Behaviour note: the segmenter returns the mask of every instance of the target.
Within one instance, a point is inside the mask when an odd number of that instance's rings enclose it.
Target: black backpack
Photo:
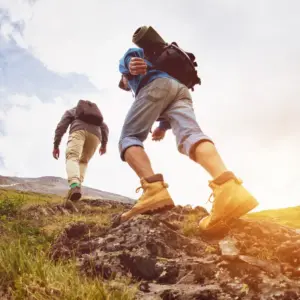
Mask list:
[[[197,84],[201,85],[201,79],[198,77],[196,67],[198,66],[195,60],[195,57],[193,53],[189,53],[178,47],[177,42],[173,42],[170,44],[166,44],[164,47],[147,57],[146,58],[154,65],[149,69],[154,69],[163,71],[167,73],[185,85],[190,89],[194,90],[194,86]]]
[[[79,100],[79,101],[76,108],[75,118],[83,121],[89,124],[98,125],[96,126],[101,126],[103,122],[103,116],[101,112],[96,104],[90,101],[86,100]]]

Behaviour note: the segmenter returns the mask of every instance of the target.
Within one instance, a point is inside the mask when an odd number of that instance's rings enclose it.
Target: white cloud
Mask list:
[[[180,1],[152,1],[151,8],[142,1],[103,2],[94,0],[80,1],[63,0],[39,1],[32,7],[21,1],[17,2],[0,0],[0,5],[9,9],[15,21],[25,20],[24,42],[50,69],[60,72],[73,72],[84,73],[100,88],[106,88],[104,93],[93,96],[103,111],[111,132],[108,155],[101,157],[95,156],[90,165],[86,185],[134,197],[134,187],[139,182],[128,166],[119,159],[117,143],[122,124],[132,100],[131,95],[118,90],[118,60],[126,49],[131,46],[131,35],[138,26],[150,23],[170,41],[176,40],[185,48],[196,54],[203,83],[194,93],[195,109],[199,122],[204,131],[214,139],[228,167],[244,180],[245,184],[261,202],[260,208],[290,206],[299,204],[296,180],[299,173],[298,151],[300,144],[299,120],[300,106],[298,99],[300,91],[299,85],[300,43],[296,31],[300,22],[296,13],[298,1],[286,3],[275,1],[253,1],[247,5],[238,1],[201,1],[191,1],[190,5]],[[21,95],[10,98],[16,105],[3,117],[8,135],[0,138],[1,152],[5,160],[8,173],[26,176],[56,175],[65,176],[63,159],[56,163],[51,157],[53,131],[60,116],[69,106],[64,102],[44,104],[37,98],[25,98]],[[159,144],[149,141],[145,143],[155,170],[164,174],[176,203],[203,205],[210,193],[207,184],[209,177],[201,168],[177,152],[173,135],[169,132],[166,140]],[[48,113],[45,120],[43,111]]]
[[[32,14],[30,0],[29,1],[25,0],[13,0],[15,1],[7,0],[0,0],[0,8],[9,12],[10,18],[12,22],[27,21],[29,20]]]
[[[0,32],[5,39],[8,40],[9,40],[12,35],[13,38],[19,46],[23,48],[27,48],[27,46],[23,38],[20,34],[20,32],[16,31],[12,24],[8,22],[3,22],[3,23],[0,28]]]
[[[1,33],[7,40],[9,37],[9,36],[13,31],[13,27],[12,25],[8,23],[5,23],[1,26],[0,30],[1,28]]]

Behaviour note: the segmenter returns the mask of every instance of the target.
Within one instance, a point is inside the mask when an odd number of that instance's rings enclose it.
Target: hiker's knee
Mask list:
[[[205,147],[206,149],[203,155],[205,155],[209,154],[210,151],[211,153],[211,149],[215,149],[214,142],[209,137],[205,136],[203,136],[202,139],[201,139],[192,145],[189,150],[189,156],[192,160],[196,161],[196,148],[198,154],[198,149],[197,149],[200,144],[204,145],[206,142],[206,145],[210,145],[210,147]],[[209,150],[209,151],[206,150],[210,149]]]
[[[72,148],[67,148],[66,153],[66,160],[67,160],[79,161],[80,157],[79,159],[79,153],[76,149]]]
[[[195,160],[195,150],[198,145],[203,142],[209,142],[213,144],[213,142],[211,138],[203,133],[202,131],[198,131],[200,132],[195,132],[187,136],[181,137],[178,142],[178,151],[183,154],[188,156],[193,160]]]
[[[125,161],[125,160],[124,156],[126,151],[131,147],[134,146],[138,146],[143,147],[143,141],[140,139],[136,137],[121,137],[119,141],[119,148],[120,156],[123,161]]]

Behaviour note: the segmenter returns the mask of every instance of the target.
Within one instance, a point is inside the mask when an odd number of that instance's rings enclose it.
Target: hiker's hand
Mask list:
[[[56,159],[57,160],[58,159],[60,155],[60,151],[59,148],[54,148],[52,153],[55,160]]]
[[[145,75],[147,72],[147,65],[143,58],[136,57],[132,57],[129,64],[129,70],[131,75]]]
[[[105,154],[107,150],[105,145],[104,147],[100,147],[99,152],[99,153],[101,156]]]
[[[162,129],[159,127],[158,127],[153,131],[152,136],[152,140],[154,141],[158,141],[162,140],[165,136],[166,130]]]

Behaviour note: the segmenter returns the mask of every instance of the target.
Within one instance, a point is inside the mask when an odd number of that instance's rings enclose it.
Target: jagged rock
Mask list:
[[[59,206],[58,208],[64,213],[62,214],[68,214],[68,211],[66,210],[69,210],[73,212],[78,213],[79,211],[77,207],[76,208],[76,203],[75,203],[72,201],[68,200],[64,203],[63,207]]]
[[[84,199],[79,202],[87,204],[90,206],[103,207],[111,208],[112,209],[120,207],[120,206],[124,208],[125,209],[130,209],[134,204],[122,202],[109,200],[91,199]]]
[[[0,290],[0,299],[3,300],[10,300],[11,299],[10,295],[9,295],[5,292]]]
[[[243,255],[240,255],[239,258],[240,260],[245,262],[254,266],[256,266],[271,274],[275,276],[279,275],[281,271],[280,265],[275,263],[270,264],[269,262],[258,259],[257,258]]]
[[[300,234],[296,239],[284,242],[283,244],[278,247],[276,253],[279,258],[279,259],[287,261],[293,266],[297,267],[300,266]]]
[[[201,218],[208,213],[204,209],[187,207],[176,207],[167,213],[150,216],[139,216],[113,228],[102,228],[94,224],[75,223],[66,228],[62,234],[52,246],[52,254],[55,259],[63,257],[69,259],[71,252],[76,255],[79,268],[86,276],[99,277],[107,280],[124,276],[131,278],[131,282],[140,282],[137,299],[221,299],[225,300],[238,299],[252,300],[269,299],[281,299],[285,300],[300,299],[299,260],[299,245],[300,235],[293,230],[270,222],[243,220],[237,220],[221,237],[205,237],[195,230],[195,234],[188,237],[183,234],[183,229],[190,215]]]
[[[119,257],[121,264],[128,270],[129,270],[132,275],[139,280],[141,279],[148,280],[154,280],[158,278],[162,273],[164,268],[158,265],[157,266],[157,261],[155,257],[150,257],[146,255],[142,256],[140,256],[136,254],[132,254],[124,252]]]
[[[222,299],[218,297],[218,293],[219,295],[222,289],[217,285],[213,285],[201,286],[193,284],[178,284],[175,286],[164,285],[150,284],[150,294],[142,296],[142,295],[137,299],[146,300],[154,299],[173,300],[193,300],[191,299],[215,300]],[[227,298],[222,298],[225,299]]]
[[[232,260],[238,257],[239,251],[236,246],[237,241],[234,239],[230,237],[227,237],[218,242],[221,250],[222,256],[225,260],[226,259]]]
[[[98,248],[102,241],[101,235],[106,233],[107,229],[97,225],[96,223],[90,223],[79,222],[75,223],[71,223],[65,228],[63,233],[59,236],[54,245],[52,245],[51,252],[51,257],[55,260],[59,258],[68,258],[72,257],[72,255],[88,253],[93,250]]]
[[[300,267],[299,267],[295,269],[293,269],[292,274],[292,275],[296,277],[300,277]]]
[[[41,207],[41,212],[44,216],[48,216],[48,214],[47,210],[43,207]]]

